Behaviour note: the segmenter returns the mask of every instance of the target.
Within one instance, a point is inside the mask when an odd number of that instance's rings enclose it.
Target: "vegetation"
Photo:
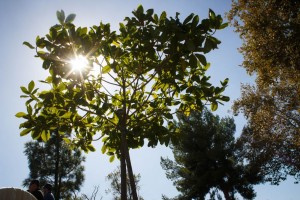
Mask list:
[[[248,123],[243,132],[240,141],[242,146],[246,147],[243,152],[249,162],[255,167],[260,169],[260,173],[265,175],[265,181],[269,181],[274,184],[278,184],[289,175],[293,176],[299,180],[300,176],[300,162],[299,158],[300,142],[300,81],[300,49],[299,45],[300,39],[300,2],[295,0],[283,0],[275,1],[271,0],[261,1],[255,1],[237,0],[233,2],[232,8],[228,15],[244,42],[240,50],[244,56],[244,61],[242,65],[249,73],[256,75],[256,86],[243,85],[241,98],[234,102],[233,110],[237,114],[242,112],[247,119]]]
[[[89,29],[85,27],[76,27],[72,22],[76,16],[72,14],[66,17],[63,11],[58,11],[57,14],[60,24],[52,26],[45,37],[36,37],[36,46],[23,42],[30,48],[35,49],[38,57],[43,60],[43,68],[49,72],[49,76],[40,82],[49,86],[48,90],[38,91],[33,80],[26,87],[22,86],[23,98],[27,98],[26,104],[27,112],[20,112],[15,115],[25,120],[20,126],[22,136],[30,133],[33,139],[48,140],[55,129],[73,147],[79,147],[86,151],[95,151],[92,142],[98,133],[103,142],[102,152],[108,154],[111,162],[117,155],[121,163],[122,200],[126,200],[126,166],[129,174],[134,199],[137,200],[137,197],[129,153],[129,149],[143,146],[146,138],[149,147],[155,147],[158,143],[168,145],[171,141],[175,141],[178,134],[173,122],[173,107],[188,115],[193,110],[202,110],[205,104],[210,104],[214,111],[222,101],[229,101],[228,97],[222,95],[228,80],[222,81],[220,87],[212,86],[209,82],[209,77],[204,74],[209,66],[204,55],[217,47],[220,41],[212,35],[218,30],[226,27],[228,23],[224,23],[221,17],[210,10],[208,19],[199,20],[199,16],[191,13],[182,23],[177,12],[175,18],[168,18],[165,11],[158,15],[151,9],[145,11],[140,5],[133,13],[133,17],[126,17],[120,27],[118,32],[110,30],[110,25],[101,22],[99,26],[93,26]],[[74,58],[79,59],[84,58],[83,62],[86,67],[81,70],[75,70],[72,66]]]
[[[220,119],[218,116],[214,116],[210,111],[204,108],[203,112],[197,111],[193,112],[189,117],[182,115],[178,115],[178,126],[181,136],[178,144],[171,144],[174,155],[174,161],[162,158],[161,165],[166,171],[167,178],[173,181],[180,195],[173,199],[195,199],[204,200],[206,195],[210,193],[211,199],[220,198],[219,191],[222,191],[226,200],[234,200],[237,192],[245,199],[253,199],[255,196],[253,185],[259,183],[261,179],[256,173],[243,162],[243,159],[235,148],[235,140],[234,136],[235,130],[235,125],[233,119],[228,117]],[[165,197],[163,199],[169,199]]]
[[[48,182],[54,186],[53,193],[56,199],[70,199],[80,188],[84,180],[84,168],[82,164],[86,159],[81,155],[81,151],[77,149],[71,150],[65,142],[61,138],[54,134],[49,140],[45,143],[41,141],[34,141],[26,143],[24,152],[27,157],[29,165],[29,177],[24,180],[23,185],[27,187],[31,179],[39,179],[42,186]]]
[[[119,166],[117,169],[112,172],[106,177],[107,179],[110,183],[111,188],[106,190],[106,193],[112,193],[113,195],[113,199],[116,200],[120,200],[121,198],[121,181],[120,179],[121,175],[121,171]],[[128,176],[127,177],[126,181],[127,187],[127,194],[128,200],[133,200],[133,193],[131,188],[130,187],[130,180]],[[141,177],[139,173],[138,175],[134,175],[134,179],[137,191],[137,193],[140,189],[139,183]],[[139,200],[143,200],[144,199],[140,196],[138,196],[138,198]]]

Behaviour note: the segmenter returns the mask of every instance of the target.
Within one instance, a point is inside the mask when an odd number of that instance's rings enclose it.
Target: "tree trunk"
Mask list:
[[[57,199],[60,199],[61,198],[60,194],[62,183],[62,176],[60,173],[59,177],[58,186],[57,192],[58,191],[57,195]]]
[[[126,161],[128,172],[130,183],[130,185],[131,187],[133,200],[138,200],[137,192],[136,188],[135,179],[134,181],[134,176],[131,163],[130,157],[129,150],[127,146],[127,142],[125,140],[125,142],[126,150],[125,148],[126,154]]]
[[[121,175],[121,200],[127,200],[127,185],[126,160],[126,135],[125,118],[124,116],[120,119],[122,119],[121,124],[121,148],[120,157]]]
[[[55,130],[56,141],[55,146],[55,159],[56,157],[55,164],[55,178],[54,182],[55,194],[54,192],[55,199],[60,199],[59,182],[58,184],[59,180],[59,171],[60,171],[59,169],[60,165],[59,167],[60,157],[60,137],[58,131],[59,130]]]

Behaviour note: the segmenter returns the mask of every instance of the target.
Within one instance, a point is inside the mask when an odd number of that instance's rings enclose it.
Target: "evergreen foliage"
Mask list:
[[[65,142],[59,138],[54,135],[46,142],[38,141],[33,141],[25,143],[25,148],[24,152],[27,157],[29,166],[29,177],[24,180],[22,185],[27,186],[32,179],[39,179],[42,187],[45,183],[49,183],[54,186],[53,193],[56,199],[70,199],[76,192],[80,191],[80,187],[82,186],[84,179],[84,167],[82,164],[85,160],[85,156],[82,156],[81,151],[77,149],[71,150]],[[56,178],[59,181],[55,182]]]
[[[173,181],[177,189],[181,194],[173,199],[184,199],[189,200],[193,199],[204,200],[206,195],[210,194],[212,199],[220,197],[219,191],[222,191],[226,200],[230,200],[235,199],[235,194],[238,193],[246,199],[253,199],[255,195],[252,185],[259,183],[259,177],[251,173],[250,169],[244,164],[242,159],[236,150],[234,134],[235,132],[235,126],[233,118],[227,117],[220,119],[219,116],[215,116],[205,108],[202,112],[192,112],[191,116],[178,115],[178,125],[181,135],[179,142],[171,145],[174,155],[174,162],[170,159],[161,158],[161,165],[166,171],[167,178]]]

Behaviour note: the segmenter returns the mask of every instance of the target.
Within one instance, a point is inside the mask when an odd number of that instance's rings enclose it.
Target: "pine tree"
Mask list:
[[[234,136],[235,130],[235,126],[233,118],[228,117],[220,119],[219,116],[215,116],[205,108],[203,112],[194,112],[188,117],[182,115],[178,115],[178,121],[177,125],[180,131],[181,137],[178,144],[172,144],[172,148],[174,155],[175,161],[168,159],[161,158],[161,165],[166,171],[167,178],[173,180],[177,189],[181,194],[174,199],[195,199],[204,200],[206,195],[210,193],[213,196],[218,196],[215,191],[222,191],[227,200],[235,199],[235,194],[238,193],[247,199],[253,199],[255,195],[252,185],[256,183],[248,178],[249,174],[246,167],[237,155],[235,151],[235,140]]]
[[[82,184],[84,180],[84,173],[83,175],[84,167],[81,163],[85,161],[85,156],[82,156],[81,151],[77,149],[71,150],[65,142],[55,133],[47,142],[35,141],[31,141],[26,143],[24,152],[28,160],[30,173],[28,178],[23,181],[23,186],[28,186],[31,179],[39,179],[41,184],[49,183],[54,186],[54,194],[56,199],[70,199],[73,194],[77,191],[79,191]]]

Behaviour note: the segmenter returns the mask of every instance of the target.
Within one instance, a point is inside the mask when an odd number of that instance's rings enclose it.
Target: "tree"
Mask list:
[[[108,193],[112,193],[114,198],[114,200],[120,200],[121,198],[121,181],[120,179],[121,171],[119,166],[118,168],[109,174],[108,175],[106,178],[109,182],[110,181],[111,188],[106,191]],[[127,187],[127,192],[128,200],[132,200],[133,199],[133,195],[132,190],[130,187],[130,180],[128,176],[127,177],[126,181]],[[141,177],[139,173],[138,175],[134,175],[134,179],[137,191],[141,190],[140,189],[139,183]],[[138,198],[139,200],[143,200],[144,199],[140,196],[138,196]]]
[[[215,116],[205,108],[203,112],[197,111],[193,112],[190,116],[178,115],[178,127],[180,130],[181,136],[178,144],[172,144],[172,149],[174,156],[174,161],[162,158],[161,165],[166,171],[167,178],[172,180],[177,189],[181,194],[174,199],[204,199],[209,192],[212,200],[215,197],[220,198],[218,191],[222,191],[226,200],[231,200],[235,199],[235,194],[238,193],[246,199],[253,199],[255,195],[252,185],[259,183],[259,177],[251,173],[250,169],[243,163],[243,159],[236,152],[234,135],[235,131],[235,126],[233,118],[228,117],[220,119],[219,116]]]
[[[96,150],[91,144],[96,134],[100,133],[103,143],[102,152],[109,155],[111,162],[117,155],[121,164],[122,200],[126,200],[126,168],[127,166],[134,198],[137,199],[129,153],[129,149],[143,146],[146,138],[150,147],[154,147],[159,143],[168,145],[171,140],[176,140],[177,133],[172,120],[174,107],[187,114],[194,109],[202,109],[205,104],[210,104],[213,110],[217,109],[218,104],[230,99],[222,94],[227,85],[228,79],[223,80],[220,87],[213,86],[208,82],[210,77],[204,75],[209,66],[204,55],[217,47],[220,41],[212,35],[218,30],[226,27],[228,23],[224,23],[221,17],[210,10],[208,19],[199,20],[199,16],[191,13],[182,23],[177,12],[175,18],[168,18],[165,11],[159,16],[151,9],[144,12],[143,6],[139,6],[133,13],[133,17],[125,17],[125,23],[120,23],[119,33],[110,30],[110,24],[105,24],[101,22],[99,26],[94,26],[89,29],[85,27],[76,27],[72,23],[74,15],[65,16],[64,11],[58,11],[57,14],[60,24],[51,27],[49,33],[44,37],[37,37],[35,47],[28,42],[24,42],[29,48],[36,49],[37,56],[43,60],[43,68],[49,71],[49,76],[43,82],[51,87],[39,93],[34,81],[29,82],[28,87],[21,86],[23,97],[28,99],[26,103],[27,112],[20,112],[15,115],[26,120],[20,124],[21,135],[31,134],[34,139],[41,138],[46,141],[53,130],[58,130],[59,134],[69,133],[73,136],[66,135],[65,140],[75,147],[79,147],[87,152]],[[86,67],[80,71],[72,68],[74,58],[81,59]]]
[[[77,195],[73,196],[72,200],[95,200],[99,199],[97,198],[99,190],[99,186],[94,186],[94,189],[91,195],[89,196],[86,194],[81,194],[80,198],[79,196],[78,198]],[[99,200],[102,200],[103,198],[104,197],[100,197]]]
[[[81,156],[81,151],[77,149],[70,150],[67,144],[60,138],[55,135],[51,135],[53,136],[45,143],[41,141],[33,141],[25,143],[25,150],[24,152],[28,159],[30,172],[29,177],[24,180],[23,185],[27,187],[31,179],[39,179],[42,186],[46,183],[51,183],[54,187],[54,194],[56,199],[70,199],[73,194],[80,190],[80,188],[84,180],[84,173],[83,175],[84,167],[81,163],[85,161],[85,157]]]
[[[242,136],[242,140],[248,148],[246,153],[249,160],[254,156],[261,161],[261,173],[266,175],[266,181],[271,181],[271,183],[278,184],[281,180],[285,180],[287,175],[293,176],[297,179],[299,179],[300,162],[298,153],[300,148],[300,95],[300,49],[298,44],[300,41],[300,15],[299,11],[300,7],[300,2],[293,0],[278,0],[254,1],[239,0],[233,1],[232,8],[228,15],[229,19],[233,21],[237,31],[240,35],[244,42],[240,50],[244,56],[243,66],[249,73],[256,75],[256,86],[243,85],[241,98],[235,101],[233,108],[235,114],[243,113],[248,121]],[[258,167],[257,162],[252,164]],[[253,153],[261,151],[259,154]]]

